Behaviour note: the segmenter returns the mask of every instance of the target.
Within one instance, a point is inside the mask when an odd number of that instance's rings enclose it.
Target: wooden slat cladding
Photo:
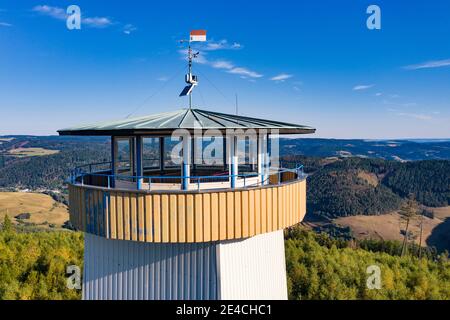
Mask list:
[[[196,193],[148,193],[109,189],[105,190],[76,185],[69,185],[70,221],[77,229],[107,238],[145,242],[168,243],[194,243],[245,238],[286,228],[302,221],[306,213],[306,180],[286,184],[250,189],[225,190]]]

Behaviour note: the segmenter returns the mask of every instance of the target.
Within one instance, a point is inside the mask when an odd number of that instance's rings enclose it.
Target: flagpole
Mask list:
[[[191,40],[189,40],[188,54],[189,66],[189,76],[191,79],[192,71],[192,53],[191,44]],[[192,109],[192,93],[193,93],[192,91],[189,95],[189,109]]]

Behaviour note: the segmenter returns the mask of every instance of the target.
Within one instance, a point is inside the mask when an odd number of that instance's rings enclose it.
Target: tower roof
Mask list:
[[[88,125],[84,125],[58,130],[59,135],[109,135],[132,134],[168,134],[177,129],[196,130],[201,130],[203,131],[213,129],[223,131],[229,129],[233,129],[278,130],[280,134],[303,134],[314,133],[316,129],[308,126],[270,120],[261,119],[250,117],[227,114],[197,109],[181,109],[176,111],[113,121],[102,122]]]

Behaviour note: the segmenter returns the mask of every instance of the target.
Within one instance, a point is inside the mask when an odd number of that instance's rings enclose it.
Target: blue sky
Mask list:
[[[187,100],[177,96],[185,84],[183,78],[185,62],[182,58],[183,47],[176,41],[187,37],[191,29],[207,29],[209,42],[200,46],[201,56],[194,66],[194,72],[200,77],[200,84],[194,93],[194,107],[230,113],[235,113],[235,95],[238,95],[240,114],[310,125],[318,128],[314,137],[351,138],[450,138],[450,1],[365,1],[361,0],[321,1],[202,1],[92,1],[66,1],[0,1],[0,134],[55,134],[57,129],[83,123],[123,118],[130,114],[140,115],[173,110],[187,106]],[[67,30],[64,11],[71,3],[80,6],[83,18],[81,30]],[[368,30],[366,9],[371,3],[381,7],[381,30]]]

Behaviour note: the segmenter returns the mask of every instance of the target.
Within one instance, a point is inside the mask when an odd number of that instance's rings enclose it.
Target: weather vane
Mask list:
[[[190,36],[189,40],[181,40],[182,43],[187,42],[189,43],[188,50],[188,63],[189,69],[188,74],[185,75],[185,81],[188,85],[184,88],[180,94],[180,96],[189,96],[189,109],[193,108],[192,107],[192,92],[194,87],[198,85],[198,80],[197,76],[192,74],[192,69],[193,59],[197,58],[200,52],[193,52],[191,46],[191,42],[206,42],[206,30],[194,30],[190,32]]]

